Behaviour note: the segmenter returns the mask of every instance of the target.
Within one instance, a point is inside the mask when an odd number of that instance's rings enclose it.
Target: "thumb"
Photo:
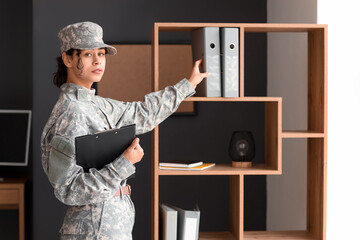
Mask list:
[[[198,59],[197,62],[196,60],[194,65],[197,67],[199,67],[199,66],[202,62],[203,60],[202,59]]]
[[[140,141],[139,138],[135,138],[129,147],[131,149],[132,149],[136,148]]]

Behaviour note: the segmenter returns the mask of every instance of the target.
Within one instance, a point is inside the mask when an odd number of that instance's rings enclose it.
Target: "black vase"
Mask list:
[[[229,155],[233,162],[232,161],[234,167],[251,167],[251,163],[255,155],[255,145],[253,136],[252,132],[248,131],[235,131],[232,135],[229,146]]]

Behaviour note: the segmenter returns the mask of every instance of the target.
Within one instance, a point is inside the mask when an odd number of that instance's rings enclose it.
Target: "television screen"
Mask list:
[[[30,139],[31,117],[31,110],[0,110],[0,165],[15,166],[27,166],[28,162],[29,143]]]

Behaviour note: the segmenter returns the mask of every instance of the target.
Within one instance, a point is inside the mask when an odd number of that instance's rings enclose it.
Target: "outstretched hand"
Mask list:
[[[202,62],[202,59],[198,60],[197,60],[194,65],[193,68],[191,75],[189,79],[190,84],[194,87],[194,90],[198,84],[205,78],[210,76],[210,73],[204,72],[206,73],[201,73],[199,67]]]
[[[139,143],[140,142],[139,138],[135,138],[129,147],[123,152],[123,156],[131,163],[134,164],[140,161],[144,155],[144,152]]]

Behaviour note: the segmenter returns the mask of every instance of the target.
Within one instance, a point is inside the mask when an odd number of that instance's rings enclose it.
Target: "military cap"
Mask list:
[[[85,21],[87,22],[83,22],[71,24],[63,28],[58,34],[61,46],[61,52],[65,52],[71,49],[78,49],[82,50],[91,49],[102,48],[106,48],[108,53],[111,55],[115,55],[117,52],[116,48],[113,47],[104,43],[102,38],[103,36],[103,32],[102,28],[98,24],[91,22]]]

